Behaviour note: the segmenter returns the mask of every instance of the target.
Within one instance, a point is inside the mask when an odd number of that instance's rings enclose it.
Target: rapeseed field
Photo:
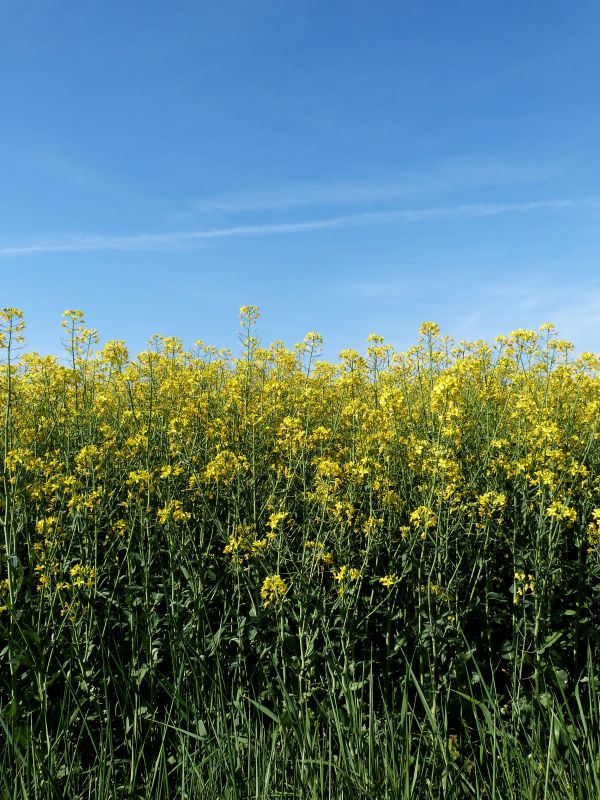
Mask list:
[[[241,350],[235,354],[197,341],[188,351],[176,337],[153,336],[146,351],[133,355],[122,340],[102,344],[77,309],[63,317],[64,359],[25,351],[23,314],[15,308],[1,311],[2,523],[0,594],[0,792],[1,798],[497,798],[591,798],[600,796],[600,694],[597,687],[600,604],[600,356],[575,353],[548,323],[536,331],[521,329],[492,341],[456,342],[426,321],[413,347],[399,353],[373,333],[362,351],[343,350],[334,364],[323,360],[317,332],[290,348],[277,341],[265,347],[258,338],[256,306],[241,308]]]

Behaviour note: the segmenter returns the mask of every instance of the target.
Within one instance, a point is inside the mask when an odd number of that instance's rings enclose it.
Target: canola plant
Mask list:
[[[70,726],[82,725],[75,773],[94,763],[111,727],[110,753],[130,764],[134,747],[141,775],[157,750],[174,759],[164,726],[187,731],[204,713],[200,699],[218,673],[235,698],[248,697],[260,708],[274,708],[281,690],[316,708],[327,694],[328,675],[346,676],[356,692],[371,681],[371,709],[394,706],[394,692],[412,675],[414,689],[456,752],[467,725],[464,697],[485,703],[482,686],[492,686],[504,717],[516,725],[533,715],[536,699],[568,693],[584,672],[590,681],[597,651],[600,574],[600,358],[558,339],[551,324],[498,337],[494,342],[455,342],[430,321],[422,325],[416,345],[398,353],[378,335],[370,335],[364,354],[347,348],[334,364],[321,359],[321,337],[314,332],[289,349],[280,340],[263,347],[256,334],[257,307],[241,308],[242,346],[239,355],[197,342],[187,351],[176,337],[153,336],[146,350],[133,357],[122,340],[101,345],[79,310],[64,312],[65,359],[23,351],[24,320],[17,309],[2,310],[0,392],[3,474],[0,514],[3,530],[0,587],[0,716],[16,753],[26,730],[26,746],[58,784],[49,754],[66,751],[65,707]]]

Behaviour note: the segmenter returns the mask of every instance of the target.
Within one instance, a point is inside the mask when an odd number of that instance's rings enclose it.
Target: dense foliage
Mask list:
[[[0,791],[5,798],[270,797],[587,797],[600,795],[599,701],[596,686],[600,601],[600,358],[588,353],[576,358],[549,325],[486,342],[456,343],[425,322],[416,346],[401,354],[372,334],[365,355],[345,349],[334,364],[320,360],[321,337],[313,333],[289,350],[280,341],[264,348],[256,337],[257,308],[244,307],[240,356],[198,343],[187,353],[179,340],[158,336],[133,360],[122,340],[100,345],[79,311],[64,312],[66,360],[23,352],[23,317],[15,308],[2,311],[0,392],[3,466],[0,607]]]

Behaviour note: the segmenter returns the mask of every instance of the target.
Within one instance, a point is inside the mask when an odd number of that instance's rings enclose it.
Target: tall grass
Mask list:
[[[0,796],[7,798],[511,798],[589,798],[599,795],[598,593],[600,524],[599,359],[588,353],[577,359],[546,325],[539,333],[522,330],[494,342],[455,343],[426,322],[415,347],[398,354],[373,334],[364,356],[346,349],[336,365],[322,361],[317,333],[288,350],[279,342],[263,348],[256,336],[257,309],[243,308],[240,356],[199,343],[187,352],[176,338],[153,337],[148,350],[131,359],[123,341],[100,345],[78,311],[65,312],[66,361],[22,352],[23,316],[13,308],[2,311],[0,397],[4,411],[0,628]]]

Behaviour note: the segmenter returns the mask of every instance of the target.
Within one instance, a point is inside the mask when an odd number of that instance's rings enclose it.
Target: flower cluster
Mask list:
[[[267,607],[271,604],[279,604],[288,591],[285,581],[278,575],[272,575],[266,577],[263,582],[260,594],[263,601],[263,607]]]

